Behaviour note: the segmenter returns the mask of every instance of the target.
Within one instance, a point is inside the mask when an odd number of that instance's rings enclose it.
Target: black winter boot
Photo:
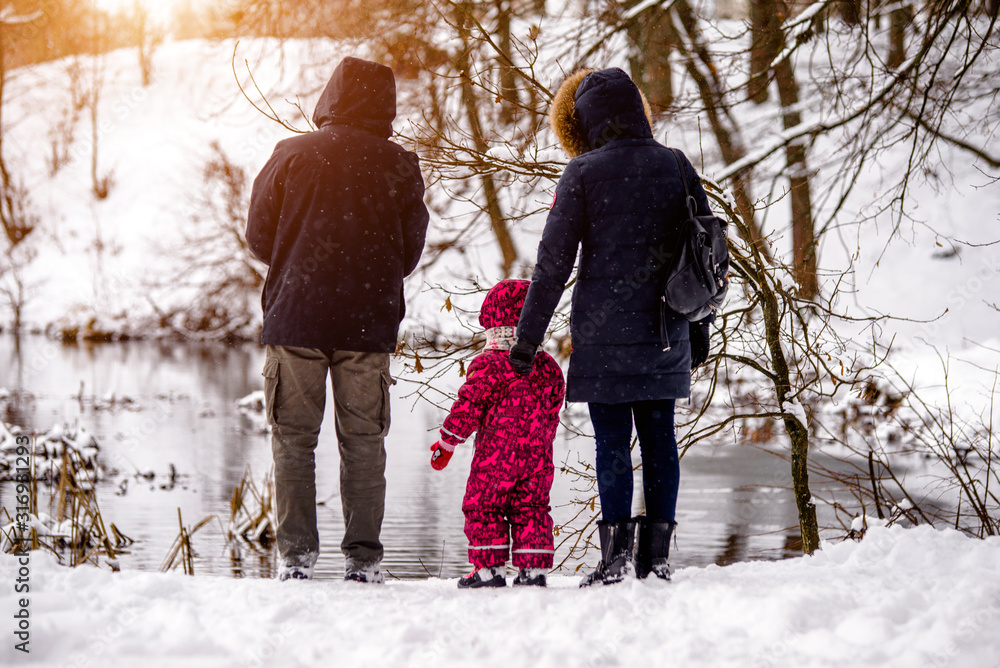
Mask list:
[[[601,546],[601,561],[596,570],[585,577],[580,586],[585,587],[597,584],[614,584],[636,574],[635,560],[633,554],[636,525],[635,521],[629,521],[612,524],[601,520],[598,524],[599,539]]]
[[[638,534],[636,554],[636,570],[639,578],[646,578],[650,573],[663,580],[670,580],[670,570],[668,559],[671,539],[676,523],[651,520],[643,515],[634,519],[638,525]]]
[[[457,585],[459,589],[482,588],[497,588],[506,586],[506,582],[504,574],[504,566],[488,568],[480,569],[460,578]]]
[[[522,568],[519,571],[513,582],[513,586],[534,586],[547,587],[546,570],[534,568],[530,569]]]

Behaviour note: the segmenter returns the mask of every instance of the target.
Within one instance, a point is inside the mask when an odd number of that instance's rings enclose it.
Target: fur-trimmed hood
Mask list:
[[[602,70],[582,69],[570,75],[560,86],[553,100],[549,116],[550,125],[566,153],[573,158],[615,139],[626,138],[652,138],[652,116],[651,109],[645,97],[624,71],[619,68],[611,68]]]

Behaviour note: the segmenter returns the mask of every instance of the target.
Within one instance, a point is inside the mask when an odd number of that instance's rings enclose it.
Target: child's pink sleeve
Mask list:
[[[496,385],[501,374],[489,360],[497,356],[481,354],[474,359],[468,369],[466,381],[458,391],[458,395],[441,429],[441,439],[451,445],[456,445],[465,441],[478,429],[482,416],[486,413],[491,405]]]

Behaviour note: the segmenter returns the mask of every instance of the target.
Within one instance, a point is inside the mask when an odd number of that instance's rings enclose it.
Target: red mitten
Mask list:
[[[438,441],[429,448],[432,452],[431,465],[435,470],[441,470],[446,467],[453,454],[455,446],[442,441]]]

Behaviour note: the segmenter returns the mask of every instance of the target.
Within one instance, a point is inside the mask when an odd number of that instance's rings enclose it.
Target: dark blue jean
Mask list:
[[[617,404],[589,403],[589,410],[596,437],[596,470],[602,515],[605,521],[615,523],[628,520],[632,515],[633,476],[630,451],[633,421],[638,435],[641,455],[646,514],[652,520],[674,522],[680,475],[679,460],[674,428],[674,400],[657,400]]]

